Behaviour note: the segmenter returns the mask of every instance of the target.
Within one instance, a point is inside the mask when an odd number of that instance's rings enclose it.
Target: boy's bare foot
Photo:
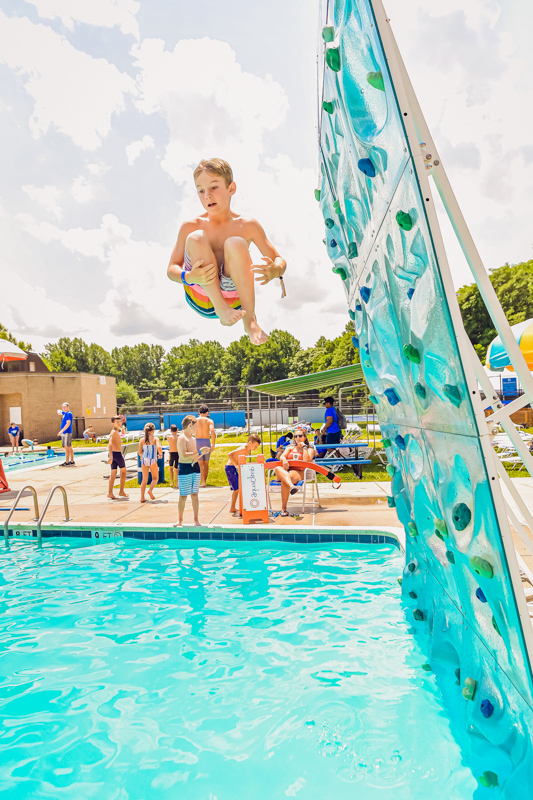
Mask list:
[[[224,302],[224,304],[217,308],[214,309],[220,321],[223,326],[231,326],[235,324],[245,316],[245,311],[234,309]]]
[[[109,494],[107,495],[108,499],[115,500],[117,499],[116,496],[112,495],[113,494]]]
[[[123,492],[119,492],[119,495],[118,495],[120,498],[129,499],[129,495]]]
[[[244,319],[244,326],[245,330],[249,337],[251,342],[255,345],[259,345],[263,344],[268,340],[269,336],[261,329],[259,325],[255,319],[248,321]]]
[[[182,521],[177,521],[179,522],[174,523],[173,527],[180,527],[184,524],[183,523]]]
[[[201,524],[198,518],[197,517],[194,521],[194,526],[201,526]]]

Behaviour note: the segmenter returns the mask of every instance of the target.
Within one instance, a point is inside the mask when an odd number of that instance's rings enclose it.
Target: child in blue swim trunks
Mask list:
[[[194,172],[196,188],[205,213],[185,222],[181,226],[167,271],[168,277],[178,283],[200,285],[213,305],[214,310],[222,325],[232,326],[242,318],[245,330],[253,344],[260,345],[267,341],[268,336],[258,324],[255,311],[255,293],[254,278],[262,285],[279,278],[284,296],[283,275],[286,269],[286,262],[268,239],[259,221],[233,212],[230,207],[236,188],[231,167],[225,160],[213,158],[200,161]],[[232,308],[221,292],[237,290],[242,309]],[[263,255],[263,265],[253,265],[248,246],[253,242]]]
[[[230,511],[231,515],[237,513],[236,504],[239,491],[239,481],[238,462],[239,456],[244,455],[248,456],[260,447],[261,443],[261,439],[257,434],[253,434],[248,437],[247,443],[230,452],[228,458],[225,470],[229,485],[232,492]]]

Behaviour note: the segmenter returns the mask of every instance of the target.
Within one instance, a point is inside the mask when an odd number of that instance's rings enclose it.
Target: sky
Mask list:
[[[332,272],[323,245],[323,221],[312,192],[317,184],[316,63],[319,34],[319,0],[227,0],[224,4],[208,0],[0,0],[0,135],[3,157],[0,202],[1,283],[0,322],[38,351],[61,336],[77,336],[108,348],[142,342],[162,344],[166,349],[194,338],[219,340],[225,346],[242,335],[242,325],[224,329],[217,321],[205,321],[186,306],[181,287],[169,281],[165,273],[180,223],[201,211],[191,172],[201,158],[217,155],[231,162],[237,186],[233,209],[258,219],[287,263],[287,298],[280,300],[278,281],[257,289],[258,320],[267,331],[280,327],[293,333],[307,348],[321,335],[336,337],[349,320],[342,282]],[[533,52],[527,37],[533,26],[533,4],[524,0],[435,0],[388,0],[385,7],[426,119],[487,269],[533,258],[532,204],[533,164]],[[443,230],[456,286],[471,282],[471,275],[442,213]]]

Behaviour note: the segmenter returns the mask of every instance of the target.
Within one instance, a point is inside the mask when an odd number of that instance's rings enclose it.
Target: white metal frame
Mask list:
[[[531,552],[533,543],[509,506],[504,500],[498,477],[509,487],[513,485],[492,449],[488,422],[500,421],[533,477],[533,459],[527,450],[510,418],[510,414],[533,400],[533,379],[508,323],[464,218],[423,115],[398,48],[381,0],[369,0],[373,10],[384,51],[393,82],[420,189],[425,202],[425,211],[429,226],[462,362],[464,373],[476,419],[480,443],[492,492],[492,497],[501,532],[504,550],[508,565],[531,667],[533,663],[533,630],[522,586],[518,562],[509,524],[509,520]],[[466,335],[459,308],[429,183],[430,174],[433,179],[492,320],[524,390],[524,395],[506,407],[502,406],[481,364]],[[533,518],[520,498],[520,510],[533,533]],[[497,405],[497,411],[489,418],[485,418],[485,407]],[[485,404],[481,401],[478,379],[487,397]],[[517,502],[516,487],[512,495]]]

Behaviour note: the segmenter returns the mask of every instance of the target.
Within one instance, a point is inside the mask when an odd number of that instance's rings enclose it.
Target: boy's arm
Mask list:
[[[169,264],[167,270],[167,275],[171,280],[179,283],[183,283],[181,277],[185,256],[185,247],[187,236],[196,229],[194,222],[185,222],[180,228],[176,244],[172,252]],[[204,265],[202,260],[194,263],[192,269],[187,273],[186,280],[188,284],[197,284],[203,286],[211,284],[218,275],[218,266],[215,264],[210,264]]]
[[[213,421],[209,421],[211,422],[210,426],[211,442],[211,451],[213,452],[215,448],[216,442],[216,433],[214,423]]]
[[[244,447],[240,447],[232,451],[228,454],[228,461],[230,461],[233,466],[238,467],[238,455],[244,454]]]
[[[257,220],[251,220],[251,226],[252,240],[262,254],[265,265],[253,265],[252,270],[257,275],[256,279],[262,286],[276,278],[280,278],[284,275],[286,268],[286,261],[281,257],[276,249],[267,237],[265,231]]]

